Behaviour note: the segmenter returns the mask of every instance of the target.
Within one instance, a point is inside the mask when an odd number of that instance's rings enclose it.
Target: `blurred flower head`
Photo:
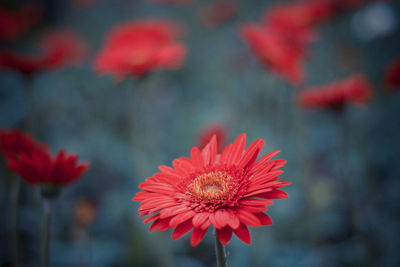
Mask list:
[[[49,30],[43,36],[40,42],[41,53],[39,54],[26,55],[10,51],[6,51],[0,52],[0,68],[13,69],[20,72],[25,75],[29,76],[43,70],[58,68],[69,65],[76,65],[82,62],[86,58],[88,50],[86,44],[75,34],[69,31]]]
[[[173,228],[172,239],[178,239],[192,229],[191,243],[194,247],[202,240],[209,226],[213,225],[222,244],[227,245],[234,232],[244,243],[250,243],[251,239],[247,226],[272,225],[271,219],[264,213],[269,205],[273,203],[271,199],[289,197],[286,193],[277,189],[291,183],[278,180],[283,171],[279,170],[286,162],[285,160],[271,160],[279,151],[270,152],[257,161],[256,160],[258,155],[264,145],[264,140],[258,139],[245,150],[246,134],[241,134],[233,144],[227,146],[220,155],[217,151],[217,140],[214,135],[208,144],[201,150],[195,146],[191,151],[190,158],[182,157],[173,161],[173,168],[166,166],[159,166],[160,172],[155,174],[139,185],[143,191],[137,193],[133,200],[140,201],[139,218],[147,215],[154,214],[145,219],[143,223],[153,222],[150,231],[157,229],[161,231]]]
[[[364,75],[358,74],[341,80],[334,81],[325,85],[312,87],[301,92],[298,96],[298,103],[302,106],[308,108],[321,108],[340,109],[347,103],[352,103],[361,106],[369,102],[372,96],[372,92],[371,85]]]
[[[221,124],[216,123],[214,124],[207,125],[203,131],[201,131],[199,137],[198,135],[197,148],[198,146],[201,150],[202,149],[206,146],[211,138],[215,135],[217,139],[218,149],[218,153],[222,152],[226,142],[227,136],[225,127]]]
[[[110,32],[103,48],[97,58],[95,68],[98,73],[115,75],[119,78],[123,78],[129,74],[138,78],[152,71],[163,69],[176,69],[182,66],[186,53],[186,47],[178,41],[183,29],[177,24],[171,21],[158,19],[143,19],[129,22],[119,25]]]
[[[29,3],[31,4],[26,4],[15,10],[12,10],[4,8],[0,8],[0,42],[9,41],[15,41],[28,31],[32,27],[37,24],[42,16],[42,10],[40,5]]]
[[[301,60],[301,54],[303,54],[303,48],[299,47],[297,42],[291,41],[286,38],[286,33],[285,35],[275,29],[258,24],[243,24],[239,29],[241,37],[249,46],[253,52],[265,66],[278,75],[284,78],[293,85],[299,85],[304,79],[304,75]]]
[[[19,157],[9,161],[7,165],[9,169],[17,173],[25,180],[33,185],[50,186],[58,186],[70,184],[80,178],[89,168],[89,163],[85,162],[78,162],[79,155],[72,155],[74,154],[67,155],[65,150],[61,150],[56,157],[52,157],[49,151],[47,150],[35,148],[28,154],[22,153]]]
[[[385,83],[388,88],[393,91],[397,89],[397,90],[400,89],[400,58],[398,58],[391,63],[388,66],[385,73],[384,80]]]

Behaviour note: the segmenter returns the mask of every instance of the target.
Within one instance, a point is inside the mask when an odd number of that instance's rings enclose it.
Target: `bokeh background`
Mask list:
[[[286,189],[290,198],[276,201],[267,211],[274,222],[272,226],[251,228],[252,242],[250,247],[234,237],[227,247],[229,266],[400,266],[400,120],[400,93],[386,90],[383,80],[386,66],[400,55],[400,3],[396,1],[372,1],[348,10],[318,26],[319,39],[310,46],[309,57],[305,61],[306,79],[304,87],[322,84],[360,72],[364,73],[373,84],[373,99],[362,107],[350,105],[341,113],[320,109],[311,110],[300,108],[295,99],[301,88],[294,87],[261,65],[240,37],[237,30],[240,23],[259,20],[263,12],[277,4],[291,1],[235,1],[238,10],[222,22],[210,25],[204,22],[206,7],[215,1],[195,0],[183,4],[141,0],[53,1],[35,1],[44,10],[40,21],[18,40],[2,43],[0,48],[35,54],[40,33],[49,27],[73,30],[89,45],[90,57],[78,66],[61,68],[37,73],[31,81],[32,96],[27,93],[26,77],[12,69],[0,69],[0,127],[8,129],[20,129],[33,135],[37,140],[50,144],[54,153],[63,148],[91,162],[91,168],[79,181],[64,189],[53,205],[52,238],[52,266],[215,266],[214,242],[211,230],[197,247],[190,247],[189,234],[176,241],[170,240],[171,231],[147,233],[149,227],[137,218],[139,204],[130,200],[139,189],[137,185],[156,172],[158,165],[168,165],[177,157],[188,156],[192,146],[196,145],[201,132],[212,123],[225,127],[228,143],[245,131],[250,142],[262,137],[267,142],[262,154],[275,150],[282,150],[278,157],[288,160],[282,178],[294,183]],[[188,47],[188,54],[182,69],[153,72],[143,79],[127,78],[121,81],[109,76],[101,76],[94,72],[94,61],[109,31],[121,22],[148,17],[173,19],[184,24],[186,29],[183,41]],[[41,205],[38,190],[24,181],[21,189],[18,230],[21,242],[21,266],[40,266],[40,242]],[[0,164],[0,266],[11,266],[11,255],[8,219],[11,173]],[[0,5],[15,8],[24,1],[2,1]],[[28,117],[34,127],[25,129]]]

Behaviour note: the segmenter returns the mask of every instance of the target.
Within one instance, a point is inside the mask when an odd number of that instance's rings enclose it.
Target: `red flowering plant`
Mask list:
[[[38,143],[30,136],[17,130],[13,131],[0,130],[0,146],[1,152],[4,157],[7,167],[32,185],[39,185],[47,189],[69,184],[73,182],[83,175],[89,169],[89,163],[85,162],[78,162],[78,155],[67,155],[65,151],[61,150],[56,157],[52,157],[47,146],[43,144]]]
[[[353,75],[345,79],[334,81],[325,85],[312,87],[299,93],[298,98],[298,102],[302,107],[309,108],[327,108],[335,110],[342,110],[346,103],[352,103],[361,106],[366,104],[372,98],[372,92],[371,85],[364,75],[358,74],[357,75]]]
[[[384,78],[384,82],[385,84],[389,90],[393,91],[400,88],[400,58],[398,58],[389,64],[386,70]]]
[[[87,45],[74,33],[69,31],[53,30],[48,30],[43,36],[40,42],[41,54],[36,54],[26,55],[10,51],[4,51],[0,52],[0,68],[14,69],[27,76],[30,76],[42,70],[58,68],[69,65],[76,65],[82,62],[85,58],[87,54]]]
[[[121,79],[128,75],[138,78],[142,77],[149,72],[161,69],[176,69],[182,66],[186,53],[186,47],[178,41],[183,29],[174,22],[168,20],[154,19],[141,19],[143,20],[132,21],[119,25],[110,32],[103,48],[98,55],[95,66],[96,71],[101,74],[111,74]]]
[[[65,150],[61,150],[56,157],[52,157],[48,150],[39,149],[35,149],[31,151],[30,155],[23,153],[18,157],[8,162],[8,168],[17,173],[25,180],[34,185],[41,185],[42,195],[46,197],[51,197],[58,194],[59,186],[67,185],[79,179],[89,168],[89,163],[85,162],[78,162],[79,155],[69,154],[71,155],[66,154]]]
[[[133,200],[140,201],[139,218],[148,215],[152,216],[145,218],[144,223],[152,222],[150,232],[158,229],[162,231],[173,228],[172,239],[177,239],[193,229],[191,236],[191,243],[194,247],[201,241],[210,226],[215,226],[218,241],[225,245],[230,241],[234,232],[242,241],[249,244],[251,239],[247,226],[258,227],[262,225],[271,225],[272,221],[265,213],[267,206],[274,202],[270,199],[285,198],[289,196],[278,188],[291,184],[285,181],[278,181],[279,175],[284,172],[279,169],[287,162],[283,160],[271,160],[279,151],[269,153],[257,160],[258,155],[264,145],[264,140],[258,139],[245,150],[246,134],[241,134],[234,143],[229,145],[219,154],[216,150],[218,146],[216,136],[212,137],[208,144],[201,150],[196,147],[192,148],[190,158],[183,157],[176,159],[172,162],[173,167],[159,166],[160,171],[138,186],[142,191],[137,193]]]

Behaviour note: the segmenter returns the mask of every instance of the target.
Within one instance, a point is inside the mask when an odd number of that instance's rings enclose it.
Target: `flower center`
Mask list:
[[[193,197],[201,200],[212,201],[224,200],[228,199],[237,192],[236,185],[232,176],[225,172],[209,172],[209,173],[198,176],[188,185],[187,190],[187,194]]]

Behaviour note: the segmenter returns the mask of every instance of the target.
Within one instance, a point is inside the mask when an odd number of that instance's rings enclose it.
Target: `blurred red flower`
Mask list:
[[[270,27],[267,27],[263,25],[251,24],[245,24],[240,27],[239,31],[243,39],[250,47],[255,54],[265,66],[269,68],[274,72],[287,80],[294,85],[298,85],[304,81],[304,75],[301,63],[302,58],[300,54],[304,54],[302,47],[298,46],[299,43],[292,41],[286,37],[286,35]]]
[[[372,92],[371,85],[364,75],[358,74],[359,75],[354,75],[347,78],[329,83],[325,85],[310,88],[301,92],[298,96],[298,101],[301,106],[308,108],[323,108],[340,109],[347,103],[352,103],[358,105],[364,105],[369,102],[372,96]]]
[[[12,10],[4,8],[0,8],[0,42],[9,41],[13,41],[17,39],[27,32],[33,26],[38,23],[42,15],[42,11],[41,7],[36,4],[26,4],[16,10]]]
[[[231,0],[218,0],[206,6],[200,10],[199,14],[199,18],[202,25],[208,28],[213,28],[217,27],[221,24],[231,19],[237,13],[238,9],[238,5],[235,1]]]
[[[46,145],[42,144],[36,143],[30,135],[23,133],[18,130],[8,130],[0,129],[0,151],[2,155],[6,162],[8,162],[20,158],[22,154],[29,156],[31,156],[32,152],[36,149],[43,150],[43,151],[47,149]]]
[[[68,65],[76,65],[82,62],[87,55],[88,50],[86,45],[77,35],[69,31],[51,30],[46,32],[40,42],[41,54],[33,55],[25,55],[10,51],[0,52],[0,68],[14,69],[28,76],[43,70],[58,68]]]
[[[51,186],[66,185],[75,181],[83,175],[89,169],[89,163],[85,162],[78,162],[79,155],[67,155],[64,149],[60,151],[55,158],[51,156],[48,150],[40,149],[37,148],[32,150],[30,154],[21,153],[19,157],[13,159],[8,162],[7,167],[11,170],[17,173],[25,180],[34,185],[38,184],[41,185],[47,185]]]
[[[191,243],[194,247],[202,240],[210,225],[213,225],[222,244],[226,245],[230,241],[233,231],[244,243],[250,243],[251,240],[247,225],[255,227],[272,224],[272,220],[264,213],[269,205],[273,204],[272,199],[289,197],[286,192],[276,189],[290,184],[290,182],[276,180],[283,171],[279,170],[286,162],[285,160],[270,160],[280,151],[275,151],[267,154],[257,161],[257,157],[264,144],[263,139],[256,140],[245,150],[246,134],[241,134],[233,144],[227,146],[222,153],[218,155],[216,137],[214,136],[202,151],[196,147],[192,148],[190,158],[182,157],[173,161],[173,168],[166,166],[159,166],[161,172],[155,174],[139,185],[143,191],[137,193],[133,200],[140,201],[139,218],[146,215],[155,214],[145,219],[144,224],[153,221],[149,231],[158,230],[163,231],[171,228],[175,228],[172,234],[174,240],[181,237],[193,228]]]
[[[96,71],[102,74],[109,74],[117,76],[119,78],[123,78],[127,75],[132,75],[139,78],[151,71],[162,69],[176,69],[182,66],[186,53],[186,47],[177,41],[183,29],[177,24],[167,20],[148,19],[129,22],[118,26],[112,31],[107,38],[105,45],[98,56],[95,67]]]
[[[389,64],[389,65],[386,70],[384,78],[384,81],[386,85],[389,89],[393,91],[400,88],[400,58],[397,58],[396,60]]]
[[[217,139],[218,149],[217,148],[218,153],[222,152],[223,149],[225,145],[227,136],[226,135],[226,130],[224,126],[220,124],[210,124],[201,132],[198,138],[197,145],[200,149],[203,149],[208,143],[211,138],[215,135]]]

